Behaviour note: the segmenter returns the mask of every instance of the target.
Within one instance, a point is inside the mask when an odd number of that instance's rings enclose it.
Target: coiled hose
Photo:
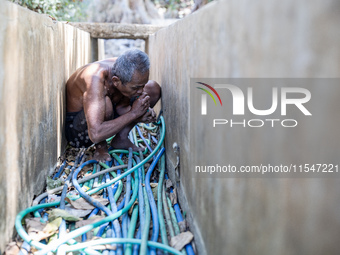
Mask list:
[[[66,192],[62,193],[62,202],[43,203],[39,204],[42,199],[48,195],[51,191],[44,193],[34,201],[33,206],[22,211],[17,215],[15,226],[18,233],[24,241],[26,245],[30,245],[39,250],[35,254],[46,254],[51,251],[60,254],[77,250],[84,254],[102,254],[90,247],[101,244],[117,245],[117,250],[104,250],[103,254],[122,254],[122,245],[124,245],[124,254],[139,254],[146,255],[149,247],[151,254],[156,254],[156,248],[174,254],[183,254],[168,246],[166,230],[162,211],[163,211],[162,195],[164,191],[163,184],[165,167],[163,155],[164,151],[163,144],[165,133],[164,119],[161,115],[159,126],[150,127],[145,125],[142,127],[148,130],[160,129],[160,137],[149,136],[146,140],[137,126],[133,130],[131,137],[136,145],[143,140],[147,147],[143,153],[139,153],[125,150],[115,150],[108,152],[121,166],[110,167],[109,161],[105,164],[92,160],[81,163],[79,167],[74,166],[69,175],[68,180],[72,177],[72,184],[67,181],[64,187],[68,188],[73,185],[81,196],[68,197],[73,201],[81,197],[96,207],[87,218],[97,215],[100,210],[107,214],[105,218],[76,229],[66,233],[66,224],[62,225],[58,239],[51,241],[48,245],[34,240],[27,234],[21,223],[24,217],[31,212],[39,215],[36,210],[54,207],[64,203]],[[159,181],[157,191],[158,197],[157,208],[150,186],[150,177],[159,160],[161,159]],[[82,235],[82,241],[86,240],[86,233],[98,227],[103,230],[97,231],[97,236],[104,236],[106,231],[106,238],[78,243],[73,239]],[[103,190],[110,202],[108,208],[90,196]],[[77,178],[80,171],[87,165],[94,165],[92,175],[79,180]],[[117,208],[117,202],[123,188],[122,179],[127,177],[125,192],[125,196]],[[117,153],[128,154],[128,170],[122,160],[118,157]],[[150,207],[151,207],[153,226],[151,241],[148,241],[149,233],[149,227],[151,219]],[[103,180],[97,188],[94,184],[94,178],[104,175]],[[54,178],[58,178],[62,173],[66,165],[65,160]],[[151,160],[152,162],[145,177],[144,165]],[[123,227],[121,230],[118,217],[123,217]],[[150,138],[158,144],[151,149]],[[116,174],[114,171],[120,169],[125,169],[122,174]],[[160,231],[162,243],[157,243]],[[136,128],[139,134],[141,139],[137,139]],[[57,188],[51,192],[57,192],[61,188]],[[99,165],[105,168],[100,172]],[[127,217],[130,209],[131,218]],[[136,232],[136,238],[132,238]],[[108,172],[112,175],[111,180]],[[82,188],[81,183],[85,183]],[[138,205],[136,203],[138,195]]]

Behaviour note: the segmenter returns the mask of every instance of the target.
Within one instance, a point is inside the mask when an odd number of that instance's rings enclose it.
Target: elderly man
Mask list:
[[[136,123],[141,122],[149,123],[155,121],[156,115],[153,108],[161,96],[161,89],[158,83],[149,79],[149,58],[144,52],[137,50],[129,50],[116,59],[108,59],[88,64],[78,69],[68,80],[66,86],[67,107],[66,124],[65,130],[67,139],[73,147],[87,147],[94,143],[96,148],[94,158],[100,161],[111,160],[107,146],[106,139],[115,135],[110,145],[114,148],[128,149],[130,146],[134,150],[140,149],[132,144],[128,138],[129,132]]]

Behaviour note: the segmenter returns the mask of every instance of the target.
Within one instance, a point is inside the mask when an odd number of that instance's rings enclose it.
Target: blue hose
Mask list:
[[[97,237],[101,237],[103,235],[104,231],[109,224],[109,222],[108,222],[104,224],[100,226],[100,227],[96,235]]]
[[[179,205],[177,203],[173,205],[178,223],[182,222],[183,220],[183,219]],[[187,255],[195,255],[193,248],[190,242],[189,244],[185,245],[185,250],[186,248]]]
[[[68,184],[72,176],[72,174],[77,166],[84,153],[83,149],[82,151],[81,149],[75,160],[74,166],[71,169],[71,171],[64,185],[61,196],[60,201],[60,209],[65,209],[65,200],[68,187]],[[66,232],[66,221],[63,219],[59,227],[59,237],[64,235]]]
[[[118,211],[124,208],[125,204],[125,195],[124,197],[120,204],[118,205],[117,210]]]
[[[110,223],[106,223],[101,226],[100,226],[98,231],[96,235],[96,236],[101,237],[106,227]],[[120,204],[118,206],[116,211],[118,211],[122,209],[124,207],[125,197],[124,197]],[[99,212],[99,208],[95,208],[91,213],[88,218],[90,218],[95,215]],[[121,232],[120,229],[120,225],[119,227],[119,231],[116,231],[120,233]]]
[[[64,169],[66,164],[66,160],[64,160],[64,161],[60,167],[57,173],[54,175],[53,179],[54,181],[57,177],[58,179],[61,173],[62,173]]]
[[[139,253],[139,246],[141,245],[136,244],[135,246],[134,244],[133,251],[133,255],[138,255]],[[139,227],[139,228],[136,235],[136,239],[141,239],[141,227]]]
[[[99,211],[99,209],[98,208],[94,208],[88,217],[88,219],[92,217],[98,213]],[[89,189],[92,189],[93,185],[94,179],[92,179],[90,180],[88,185]],[[82,242],[85,242],[87,239],[87,235],[86,233],[82,235]],[[98,164],[95,164],[94,167],[92,174],[96,173]]]
[[[143,141],[151,153],[153,150],[152,149],[144,137],[141,131],[137,125],[136,127],[138,132]]]
[[[66,172],[64,170],[61,174],[60,178],[64,176],[65,174],[66,176]],[[66,170],[67,169],[71,169],[71,166],[69,165],[64,169]]]
[[[98,185],[99,180],[99,176],[95,178],[93,182],[93,187],[97,187]],[[99,163],[97,166],[97,171],[98,173],[101,169],[101,165]]]
[[[112,213],[118,212],[117,211],[117,206],[114,198],[113,191],[112,187],[110,186],[107,187],[108,197],[110,202],[111,208]],[[113,225],[112,226],[117,238],[120,238],[121,236],[121,232],[120,225],[117,219],[113,221]],[[121,255],[122,253],[121,245],[119,245],[117,252],[118,255]],[[106,175],[106,178],[109,182],[110,178],[108,172]],[[107,237],[111,237],[110,236],[111,231],[110,230],[107,236]],[[114,254],[116,254],[115,251]]]
[[[161,157],[165,150],[164,146],[158,153],[149,168],[145,178],[145,183],[150,205],[152,216],[153,228],[151,240],[157,242],[158,237],[159,233],[159,227],[158,214],[157,207],[155,202],[150,184],[150,181],[151,175],[157,163]],[[150,248],[150,254],[152,255],[156,255],[156,249],[154,248]]]
[[[109,222],[106,223],[100,226],[96,235],[97,237],[101,237],[103,234],[106,228],[109,224]],[[103,198],[107,199],[106,189],[105,191],[104,189],[103,194]],[[102,181],[103,182],[107,181],[106,180],[106,176],[104,174]]]
[[[138,170],[139,180],[138,198],[139,208],[139,213],[140,225],[139,229],[144,229],[145,221],[145,209],[143,193],[143,188],[142,183],[143,181],[142,168],[141,166]],[[136,156],[134,156],[137,163],[137,165],[140,161],[140,158]]]
[[[81,169],[86,165],[94,163],[98,163],[97,162],[96,160],[91,160],[82,164],[74,173],[72,177],[72,181],[75,187],[78,191],[81,196],[85,198],[88,202],[92,204],[98,208],[102,210],[108,215],[112,215],[111,211],[100,203],[88,195],[82,190],[77,181],[76,178]],[[109,195],[109,199],[111,203],[111,208],[115,209],[114,208],[115,202],[113,196],[113,194],[111,186],[108,186],[107,191]],[[106,227],[109,223],[104,223],[100,228],[97,234],[97,236],[101,236]],[[117,237],[120,237],[120,229],[119,225],[117,228],[116,224],[120,225],[117,219],[113,221],[117,223],[115,224],[114,222]],[[109,227],[108,236],[106,237],[112,237],[114,230]],[[104,175],[102,181],[104,183],[106,182],[106,178],[108,175],[107,173],[105,177]],[[122,250],[121,247],[118,251],[118,254],[121,254]],[[95,212],[96,215],[97,211],[94,210],[91,214]],[[110,197],[110,193],[111,195],[111,200]],[[106,193],[105,191],[104,189],[104,193]],[[112,200],[113,202],[114,204],[112,204]],[[106,196],[106,194],[103,195]],[[121,252],[119,252],[120,249]]]
[[[175,212],[178,224],[179,223],[183,221],[183,219],[180,208],[178,204],[179,203],[177,203],[173,205]],[[189,244],[185,245],[185,250],[186,248],[187,255],[195,255],[193,248],[190,242]],[[171,187],[170,192],[173,193],[173,189]],[[168,179],[168,177],[166,174],[166,179]]]
[[[157,145],[158,141],[154,136],[151,136],[151,138]]]
[[[93,210],[88,217],[89,218],[90,218],[98,214],[99,210],[99,208],[94,208]]]
[[[81,166],[77,168],[74,164],[74,167],[69,175],[68,181],[72,180],[74,186],[81,196],[90,203],[96,206],[88,217],[89,218],[96,214],[102,209],[108,216],[104,219],[76,229],[71,226],[69,234],[65,234],[44,247],[41,241],[39,244],[26,237],[24,231],[19,230],[20,234],[24,236],[25,241],[41,250],[38,254],[44,254],[49,251],[57,251],[61,254],[66,251],[73,249],[78,249],[81,254],[101,254],[95,250],[84,250],[80,244],[74,245],[75,241],[73,238],[85,233],[82,237],[84,242],[85,240],[87,231],[99,227],[99,235],[107,236],[108,243],[123,246],[125,241],[127,246],[133,246],[133,254],[138,254],[139,249],[146,254],[142,247],[152,243],[149,247],[149,252],[154,255],[162,249],[168,250],[165,246],[159,246],[157,242],[160,233],[157,207],[152,192],[150,185],[151,175],[159,160],[164,153],[164,149],[161,141],[164,141],[164,130],[160,129],[162,135],[159,142],[153,151],[150,145],[143,136],[138,128],[139,133],[146,146],[151,153],[147,158],[149,161],[153,156],[153,161],[150,166],[144,180],[143,164],[145,164],[146,160],[141,161],[143,154],[141,158],[135,157],[136,162],[132,159],[132,155],[137,153],[131,151],[117,150],[116,153],[129,153],[129,160],[133,161],[134,168],[131,163],[122,175],[117,170],[117,177],[113,172],[100,175],[100,187],[85,191],[80,186],[81,181],[76,180],[77,176],[81,170],[86,165],[99,162],[94,160],[83,163],[77,163]],[[138,194],[138,205],[134,212],[139,211],[140,220],[136,236],[136,239],[132,239],[132,233],[129,233],[130,238],[109,238],[115,236],[116,230],[114,226],[114,221],[118,221],[118,216],[122,217],[124,229],[128,230],[129,220],[128,209],[132,207]],[[125,177],[131,180],[126,182],[125,191],[125,195],[121,203],[117,206],[116,202],[117,198],[117,194],[114,196],[118,189],[118,181]],[[88,195],[93,194],[103,189],[103,195],[108,197],[110,204],[109,208],[100,203],[96,205],[96,200]],[[147,242],[149,229],[150,220],[150,207],[152,216],[153,224],[152,236],[149,243]],[[177,203],[174,207],[177,221],[184,221]],[[66,162],[63,163],[53,178],[60,176],[65,168]],[[114,255],[117,250],[105,250],[102,254]],[[45,208],[57,205],[58,202],[46,204]],[[149,134],[149,140],[153,141],[157,143],[157,139]],[[66,245],[62,245],[65,241],[74,246],[70,249]],[[34,208],[33,212],[37,212],[42,207],[39,205]],[[90,178],[87,178],[86,186],[90,187]],[[137,139],[135,129],[133,132],[135,142]],[[108,166],[116,161],[107,162]],[[114,177],[111,181],[109,173]],[[121,192],[121,183],[119,186],[119,192]],[[84,156],[82,155],[76,161],[78,161]],[[138,216],[135,212],[134,219]],[[180,253],[170,250],[175,254]],[[70,197],[73,200],[78,197]],[[130,197],[133,191],[133,195],[130,200]],[[133,189],[131,191],[131,185],[133,185]],[[18,220],[16,218],[16,227]],[[136,178],[134,182],[133,176]],[[94,178],[91,180],[93,184]]]
[[[48,213],[45,212],[42,218],[43,221],[46,222],[48,221]]]
[[[19,254],[20,255],[26,255],[30,252],[31,248],[31,246],[25,241],[24,241],[20,249]]]
[[[114,198],[113,188],[110,186],[107,187],[108,198],[110,203],[111,209],[111,210],[113,213],[117,211],[117,206],[116,202]],[[109,174],[107,172],[106,175],[106,180],[110,180]]]
[[[115,194],[119,186],[119,182],[116,182],[114,185],[113,190],[113,194]],[[121,174],[121,170],[119,168],[117,171],[117,177]],[[119,164],[114,158],[114,162],[115,166],[118,166]],[[123,154],[122,155],[121,153],[120,158],[122,158]]]
[[[109,216],[110,215],[112,215],[112,212],[106,207],[83,191],[79,184],[77,180],[77,176],[84,166],[91,164],[98,163],[98,161],[94,160],[89,160],[78,167],[76,171],[73,173],[72,178],[72,182],[74,186],[82,197],[91,204],[103,211]]]
[[[40,214],[41,213],[44,211],[44,208],[38,210],[34,213],[35,217],[41,217]],[[39,203],[40,204],[46,203],[47,199],[47,197],[43,198]]]
[[[131,175],[129,175],[126,177],[126,181],[125,200],[125,205],[126,207],[129,202],[131,191]],[[123,238],[127,238],[128,232],[128,213],[125,213],[122,218],[122,226]],[[130,146],[129,150],[128,163],[128,170],[132,168],[132,149]],[[124,246],[124,251],[125,249],[125,244]]]

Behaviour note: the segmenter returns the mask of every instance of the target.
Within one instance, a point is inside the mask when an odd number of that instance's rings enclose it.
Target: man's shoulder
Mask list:
[[[108,63],[96,62],[92,63],[91,63],[85,66],[84,67],[81,73],[82,78],[92,77],[105,78],[109,73],[109,71],[111,67]]]
[[[101,60],[88,64],[87,66],[99,66],[103,68],[112,68],[117,58],[109,58]]]
[[[97,62],[101,63],[105,63],[114,64],[117,59],[117,57],[112,57],[114,58],[109,58],[98,61]],[[94,63],[96,63],[95,61]]]

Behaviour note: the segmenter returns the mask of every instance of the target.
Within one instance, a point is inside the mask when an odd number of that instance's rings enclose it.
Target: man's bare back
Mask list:
[[[104,84],[102,84],[105,88],[106,95],[109,95],[108,90],[110,86],[112,90],[112,83],[109,78],[110,70],[116,59],[117,58],[113,58],[88,64],[78,69],[71,75],[66,84],[67,102],[67,112],[75,112],[79,111],[83,109],[83,100],[84,92],[86,92],[88,84],[91,84],[91,80],[95,77],[104,77]]]
[[[146,54],[135,50],[124,54],[118,60],[114,59],[108,59],[89,64],[78,69],[68,80],[66,86],[67,103],[66,136],[71,145],[78,147],[86,147],[95,142],[96,147],[95,158],[101,161],[110,160],[105,139],[116,135],[111,144],[115,148],[121,148],[126,149],[131,147],[135,150],[139,149],[128,140],[127,136],[132,127],[138,122],[150,122],[155,121],[155,113],[151,108],[156,104],[160,97],[160,87],[156,82],[148,80],[149,74],[149,66]],[[131,71],[129,68],[136,69]]]

